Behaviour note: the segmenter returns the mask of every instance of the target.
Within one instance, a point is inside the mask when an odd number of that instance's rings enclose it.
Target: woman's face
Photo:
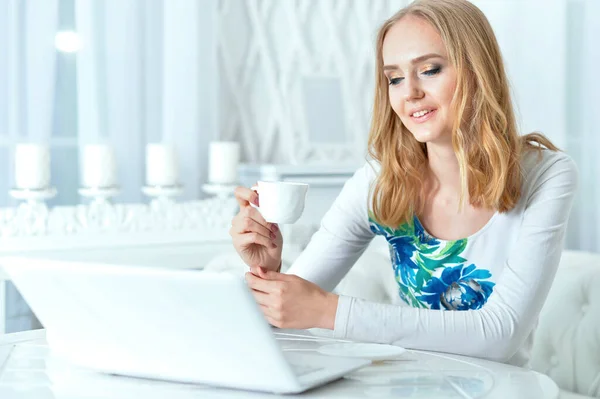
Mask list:
[[[406,127],[420,143],[435,142],[442,143],[451,142],[451,134],[454,118],[451,108],[451,104],[456,85],[456,70],[450,63],[441,36],[429,23],[422,19],[412,16],[406,16],[392,26],[385,37],[382,52],[384,71],[389,83],[389,97],[391,106]]]

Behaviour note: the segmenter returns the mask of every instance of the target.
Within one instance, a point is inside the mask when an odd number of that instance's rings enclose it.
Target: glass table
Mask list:
[[[549,377],[531,370],[485,360],[447,354],[408,350],[397,359],[375,362],[336,381],[294,396],[313,398],[520,398],[557,398],[560,390]],[[46,343],[44,329],[0,336],[0,398],[5,399],[128,398],[166,398],[170,399],[213,398],[273,398],[279,396],[274,394],[217,388],[203,385],[184,384],[103,374],[76,367],[54,357]],[[315,352],[319,346],[336,342],[329,338],[317,336],[310,331],[288,330],[278,330],[275,334],[283,351],[296,351]]]

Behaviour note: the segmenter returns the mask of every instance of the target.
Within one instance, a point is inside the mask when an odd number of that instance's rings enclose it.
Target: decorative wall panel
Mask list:
[[[326,161],[356,161],[362,159],[365,152],[373,93],[374,71],[374,45],[377,29],[384,20],[408,2],[404,0],[382,0],[374,1],[352,0],[221,0],[219,6],[218,59],[220,70],[220,138],[242,141],[244,150],[243,159],[248,162],[300,163]],[[343,140],[336,142],[310,140],[311,135],[306,122],[303,104],[303,83],[306,79],[326,77],[339,81],[345,129]]]

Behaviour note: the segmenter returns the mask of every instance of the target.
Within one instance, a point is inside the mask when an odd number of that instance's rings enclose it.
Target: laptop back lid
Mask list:
[[[247,389],[283,391],[294,390],[299,384],[280,349],[243,279],[238,276],[200,271],[167,269],[41,259],[32,257],[2,257],[0,263],[46,329],[48,343],[54,352],[76,364],[101,371],[126,375],[224,386]]]

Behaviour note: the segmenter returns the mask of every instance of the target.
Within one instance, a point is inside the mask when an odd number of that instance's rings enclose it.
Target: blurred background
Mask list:
[[[165,141],[176,146],[185,199],[203,198],[202,185],[207,179],[207,153],[211,140],[238,141],[241,145],[241,161],[249,163],[334,164],[344,162],[359,165],[364,158],[372,100],[374,35],[380,23],[409,1],[397,0],[0,0],[0,207],[17,204],[7,193],[14,184],[14,150],[16,143],[47,143],[52,155],[52,182],[59,192],[48,204],[79,204],[81,146],[92,143],[110,143],[115,149],[118,165],[118,177],[122,190],[116,201],[136,202],[144,200],[140,190],[144,180],[145,144]],[[489,17],[499,40],[507,64],[522,132],[542,131],[577,161],[582,179],[572,216],[567,241],[568,248],[600,251],[600,158],[597,154],[600,142],[600,83],[597,70],[600,63],[600,2],[596,0],[513,1],[503,0],[475,1]]]

